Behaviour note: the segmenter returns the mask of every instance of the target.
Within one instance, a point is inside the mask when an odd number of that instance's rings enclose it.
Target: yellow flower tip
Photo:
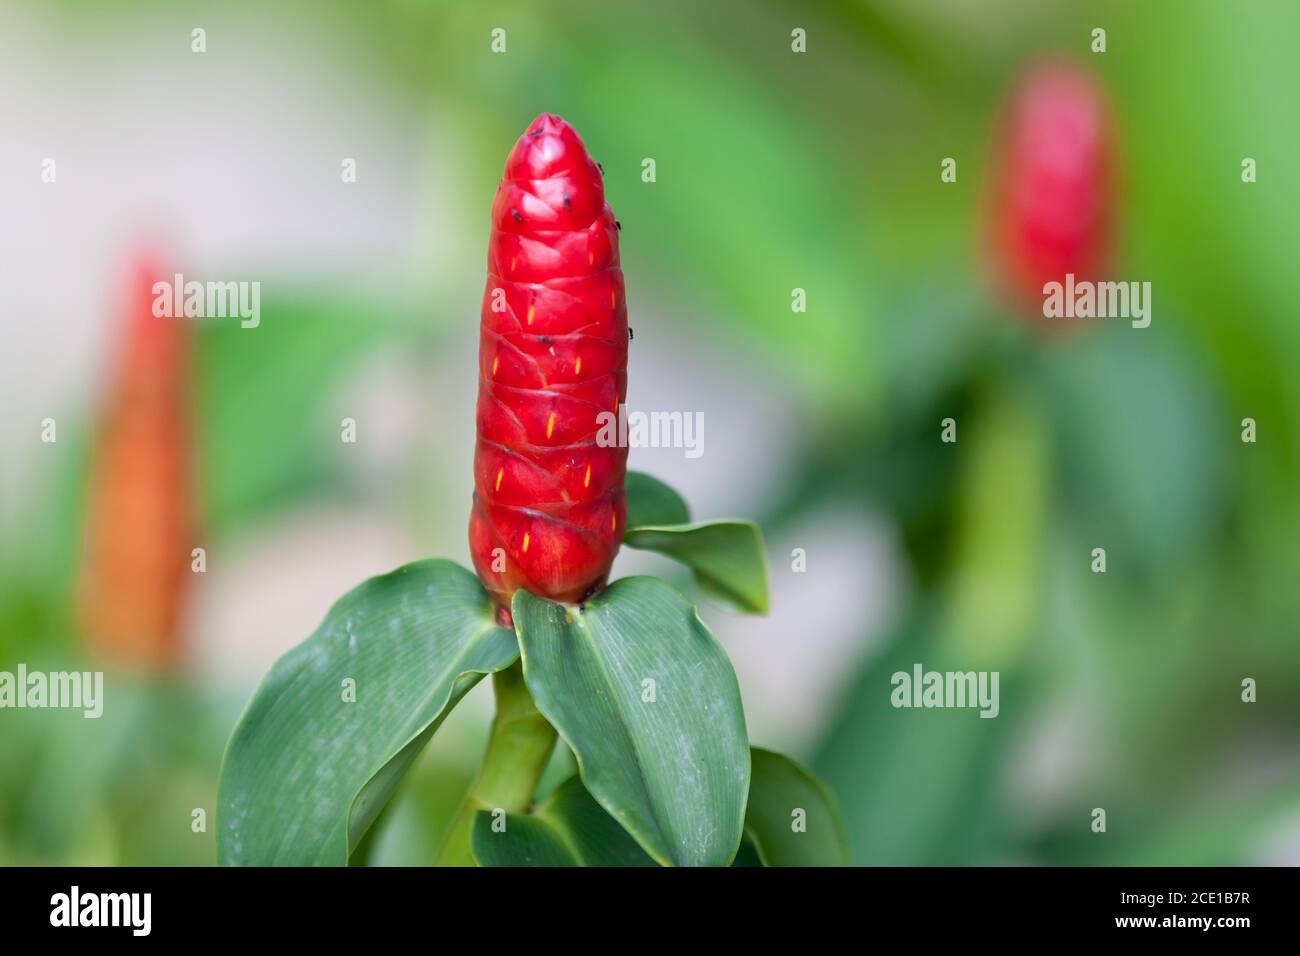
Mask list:
[[[588,464],[585,471],[584,479],[583,484],[584,488],[588,488],[590,486],[591,476],[591,466],[592,465]]]
[[[496,376],[499,366],[499,355],[494,357],[491,374],[493,378]]]
[[[552,412],[548,419],[546,433],[546,438],[550,439],[553,435],[556,419],[556,413]]]
[[[499,491],[501,486],[504,474],[504,465],[499,470],[495,482],[495,491]]]
[[[534,304],[530,304],[526,316],[526,323],[529,327],[533,324],[536,309]]]
[[[530,532],[526,532],[523,539],[522,550],[525,554],[528,551],[530,543],[531,536]]]
[[[576,360],[574,370],[575,376],[581,374],[582,361],[582,357],[580,355]]]

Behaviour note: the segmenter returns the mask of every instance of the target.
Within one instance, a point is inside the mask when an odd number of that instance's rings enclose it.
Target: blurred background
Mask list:
[[[526,2],[37,3],[8,0],[0,12],[0,448],[0,671],[108,668],[104,717],[54,710],[0,710],[0,863],[213,864],[215,785],[225,738],[260,677],[352,585],[413,559],[443,555],[466,565],[478,327],[492,196],[509,148],[539,111],[571,120],[605,169],[607,196],[620,219],[631,325],[630,407],[704,412],[704,456],[634,448],[629,463],[678,487],[699,517],[756,517],[769,545],[773,612],[761,620],[701,611],[736,663],[753,742],[791,752],[824,776],[840,801],[862,864],[1300,864],[1300,396],[1296,250],[1300,8],[1287,0],[1061,4],[912,0],[542,5]],[[1152,327],[1098,320],[1052,335],[1000,290],[984,247],[999,118],[1019,80],[1044,58],[1070,64],[1105,94],[1116,162],[1109,278],[1152,282]],[[491,693],[482,685],[453,713],[406,782],[368,849],[371,863],[427,864],[485,744]],[[131,322],[150,301],[138,278],[151,267],[195,279],[261,282],[261,324],[191,319],[158,342]],[[1000,671],[1001,715],[892,709],[889,674],[919,662],[929,669]],[[691,587],[671,562],[624,550],[614,574],[652,572]],[[1258,682],[1258,702],[1241,702],[1243,678]],[[1258,182],[1241,181],[1244,157],[1258,161]],[[342,419],[356,420],[356,444],[340,441]],[[957,443],[938,440],[946,417],[957,422]],[[1091,572],[1095,547],[1107,549],[1107,573]],[[1093,28],[1106,29],[1106,53],[1091,53]],[[956,159],[956,182],[940,182],[943,158]],[[806,289],[807,312],[791,312],[793,288]],[[1107,832],[1092,832],[1093,808],[1106,809]],[[1241,442],[1245,417],[1257,421],[1258,441]],[[806,30],[807,53],[791,51],[793,29]]]

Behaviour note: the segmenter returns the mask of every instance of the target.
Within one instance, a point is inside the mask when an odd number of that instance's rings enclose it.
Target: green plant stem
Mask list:
[[[499,809],[511,814],[523,813],[529,809],[538,782],[549,761],[556,742],[556,732],[537,709],[524,681],[521,662],[517,662],[509,668],[493,675],[496,711],[483,761],[464,803],[446,834],[436,862],[441,866],[475,866],[470,845],[470,835],[475,814],[481,810],[493,811]]]

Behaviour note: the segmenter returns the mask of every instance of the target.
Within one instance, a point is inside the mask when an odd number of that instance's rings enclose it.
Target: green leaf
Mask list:
[[[574,776],[559,787],[537,810],[537,814],[561,831],[584,866],[656,866],[655,862],[631,837],[596,801],[588,792],[578,776]]]
[[[731,865],[737,868],[760,868],[764,865],[751,839],[745,837]]]
[[[512,815],[507,817],[505,830],[493,831],[491,813],[482,810],[476,815],[472,836],[473,853],[482,866],[656,866],[655,862],[632,838],[589,794],[578,777],[573,776],[563,784],[529,816]]]
[[[626,474],[625,485],[627,505],[627,529],[646,526],[683,524],[690,520],[688,507],[682,497],[668,485],[645,473],[630,471]]]
[[[808,770],[787,757],[759,748],[751,748],[752,774],[742,844],[732,866],[846,866],[849,862],[847,833],[833,797]],[[491,813],[480,810],[475,819],[472,839],[475,858],[483,866],[652,866],[656,863],[587,792],[579,777],[571,777],[530,815],[507,816],[505,829],[493,830]],[[795,811],[800,811],[801,830],[794,829]]]
[[[231,736],[223,764],[218,801],[218,860],[224,865],[342,865],[393,792],[405,771],[450,709],[484,674],[507,668],[519,655],[514,633],[495,625],[492,603],[473,575],[450,561],[417,562],[365,582],[336,602],[314,635],[284,655],[263,680]],[[344,700],[344,680],[354,680],[355,701]]]
[[[679,561],[691,568],[697,582],[704,591],[740,611],[762,613],[768,611],[767,570],[761,533],[753,521],[723,520],[674,525],[630,527],[624,536],[624,543],[631,547],[656,551]]]
[[[626,482],[628,514],[624,542],[630,547],[656,551],[681,562],[691,568],[698,584],[704,591],[741,611],[765,613],[768,608],[766,563],[761,531],[750,521],[728,520],[689,523],[689,510],[680,495],[661,481],[643,473],[628,472]]]
[[[739,690],[730,662],[689,603],[672,587],[652,577],[622,578],[583,606],[561,606],[519,590],[513,600],[513,615],[522,650],[525,679],[539,709],[574,752],[587,790],[657,862],[667,865],[727,865],[740,843],[751,766]]]
[[[471,837],[471,844],[475,860],[483,867],[574,867],[582,865],[571,846],[567,843],[556,828],[546,820],[527,815],[507,815],[505,831],[492,832],[492,814],[486,811],[478,811],[475,815]]]
[[[791,759],[767,750],[751,747],[752,776],[745,825],[746,837],[752,842],[760,860],[767,866],[845,866],[849,864],[848,839],[844,824],[832,795],[812,773]],[[802,830],[795,829],[796,822],[802,822]]]

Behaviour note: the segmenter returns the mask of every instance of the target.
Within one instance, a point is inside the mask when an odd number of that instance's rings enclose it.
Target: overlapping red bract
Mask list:
[[[603,585],[620,543],[626,516],[624,488],[627,448],[597,445],[601,412],[615,413],[626,396],[628,328],[618,249],[618,226],[604,196],[602,174],[574,129],[557,115],[541,114],[512,149],[493,205],[486,291],[482,308],[474,499],[469,528],[471,555],[480,578],[499,605],[506,606],[519,587],[549,599],[576,602]]]
[[[1079,69],[1051,61],[1028,70],[1016,85],[996,134],[992,162],[988,223],[997,281],[1008,293],[1037,311],[1042,308],[1044,284],[1073,274],[1077,280],[1097,280],[1110,254],[1115,182],[1113,131],[1108,102],[1096,81]]]

